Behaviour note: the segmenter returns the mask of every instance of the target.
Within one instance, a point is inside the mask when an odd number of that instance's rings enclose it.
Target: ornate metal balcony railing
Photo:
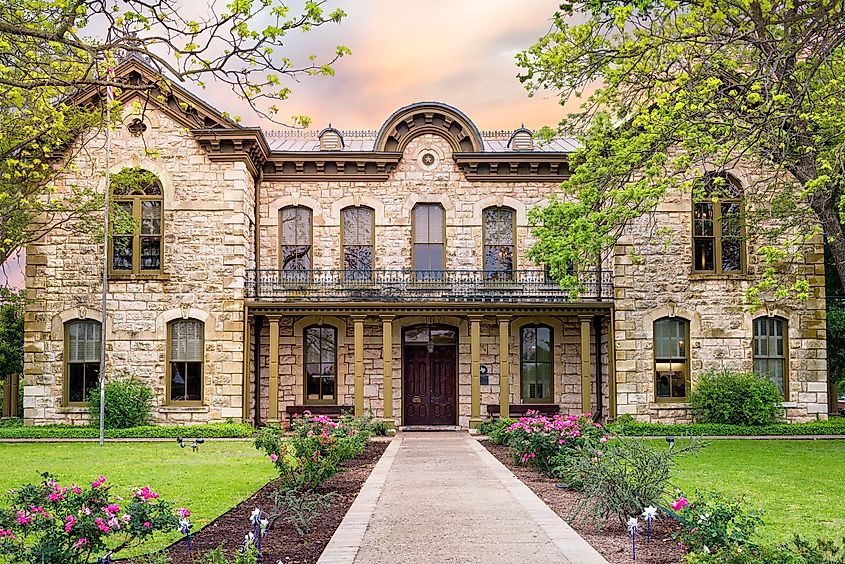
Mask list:
[[[564,290],[543,270],[491,271],[461,270],[430,271],[410,270],[328,270],[288,271],[263,269],[259,270],[247,270],[246,293],[248,298],[259,300],[390,302],[406,301],[425,302],[510,302],[611,301],[613,297],[611,272],[594,271],[582,273],[580,292],[570,300],[570,292]]]

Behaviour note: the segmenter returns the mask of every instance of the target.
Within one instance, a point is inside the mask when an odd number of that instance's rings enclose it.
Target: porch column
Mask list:
[[[590,367],[591,363],[590,346],[590,331],[591,317],[587,316],[580,316],[581,328],[580,332],[581,338],[581,348],[580,352],[581,362],[581,408],[583,413],[591,412],[591,372]]]
[[[608,419],[612,421],[616,419],[617,415],[617,388],[615,364],[616,364],[615,337],[615,312],[611,311],[608,321],[609,326],[608,333],[608,370],[609,410]]]
[[[11,417],[12,415],[11,403],[12,397],[12,379],[18,377],[15,375],[7,375],[3,385],[3,398],[2,417]]]
[[[269,357],[269,379],[268,420],[272,422],[279,422],[279,332],[280,320],[278,316],[271,316],[269,319],[270,332]]]
[[[393,330],[392,326],[395,316],[389,315],[381,316],[383,327],[383,393],[384,411],[383,420],[387,423],[388,427],[393,427],[394,423],[393,410],[393,372],[392,339]]]
[[[470,328],[471,364],[471,416],[469,424],[470,428],[474,429],[478,427],[482,421],[481,417],[480,398],[480,323],[483,316],[469,316]]]
[[[244,326],[243,335],[243,344],[242,348],[243,354],[242,402],[242,419],[243,423],[248,423],[249,419],[250,378],[250,357],[252,353],[252,349],[250,345],[251,341],[250,334],[251,336],[249,313],[248,308],[244,307],[243,322]]]
[[[499,316],[499,345],[500,367],[500,417],[505,418],[509,417],[510,386],[509,375],[509,331],[510,317],[506,316]]]
[[[18,412],[19,396],[19,386],[21,375],[17,373],[6,377],[11,380],[10,409],[10,417],[20,417],[24,414]]]
[[[367,316],[357,315],[352,317],[354,324],[354,410],[356,416],[362,416],[364,411],[364,394],[363,385],[364,367],[363,363],[364,351],[364,321]]]

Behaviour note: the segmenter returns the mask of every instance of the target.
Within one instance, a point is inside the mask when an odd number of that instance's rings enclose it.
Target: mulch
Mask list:
[[[576,530],[580,535],[612,564],[630,564],[632,561],[630,537],[626,529],[616,518],[595,522],[588,518],[573,518],[573,510],[583,499],[580,493],[557,488],[555,484],[556,480],[544,476],[532,468],[518,465],[514,462],[506,446],[495,445],[487,441],[481,441],[483,445],[556,513]],[[677,527],[665,518],[652,522],[651,535],[651,542],[647,544],[645,532],[638,534],[636,545],[636,562],[659,564],[676,564],[683,561],[683,554],[672,537],[672,533]]]
[[[346,514],[359,491],[389,443],[370,441],[362,455],[344,463],[344,470],[325,482],[318,490],[324,493],[332,491],[338,494],[329,508],[325,510],[313,522],[311,532],[301,541],[291,525],[278,519],[262,540],[262,562],[293,564],[310,564],[316,562]],[[278,487],[275,481],[265,486],[255,494],[209,524],[191,538],[193,552],[202,554],[221,545],[229,557],[240,550],[245,534],[251,531],[249,516],[256,507],[266,511],[273,511],[272,493]],[[184,538],[171,546],[169,552],[174,564],[191,563]]]

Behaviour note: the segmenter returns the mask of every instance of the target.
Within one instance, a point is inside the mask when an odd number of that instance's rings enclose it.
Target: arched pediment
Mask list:
[[[449,142],[454,152],[483,152],[483,144],[481,136],[477,128],[467,116],[455,108],[441,102],[422,102],[403,107],[392,114],[380,128],[375,144],[375,151],[402,152],[412,138],[428,133],[442,136]]]

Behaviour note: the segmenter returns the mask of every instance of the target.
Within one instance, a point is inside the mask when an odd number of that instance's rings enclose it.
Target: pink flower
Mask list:
[[[91,515],[91,510],[86,506],[82,506],[80,511],[86,515]]]
[[[120,511],[120,507],[118,505],[114,504],[109,504],[106,509],[107,512],[110,513],[114,514],[119,512]]]
[[[604,444],[602,443],[606,443],[608,441],[608,437],[606,436],[604,436],[599,439],[599,443]]]
[[[70,533],[71,530],[76,523],[77,521],[75,516],[73,515],[68,515],[66,518],[66,524],[64,528],[65,528],[66,533]]]
[[[99,530],[106,534],[110,533],[110,528],[102,518],[97,518],[96,517],[95,522]]]
[[[276,453],[271,453],[269,457],[272,462],[274,462],[274,463],[278,461],[278,455],[274,454]]]
[[[73,492],[74,493],[78,495],[82,493],[82,490],[78,487],[74,485],[73,485],[71,489]]]
[[[149,529],[151,526],[150,522],[148,521],[147,521],[143,523],[143,525],[144,527]]]
[[[183,518],[183,519],[188,517],[192,514],[190,512],[187,508],[181,507],[176,510],[178,517]]]
[[[673,510],[677,511],[690,504],[687,499],[683,497],[681,497],[676,500],[669,505]]]
[[[78,549],[87,544],[88,544],[88,542],[87,538],[83,537],[78,539],[74,546]]]

